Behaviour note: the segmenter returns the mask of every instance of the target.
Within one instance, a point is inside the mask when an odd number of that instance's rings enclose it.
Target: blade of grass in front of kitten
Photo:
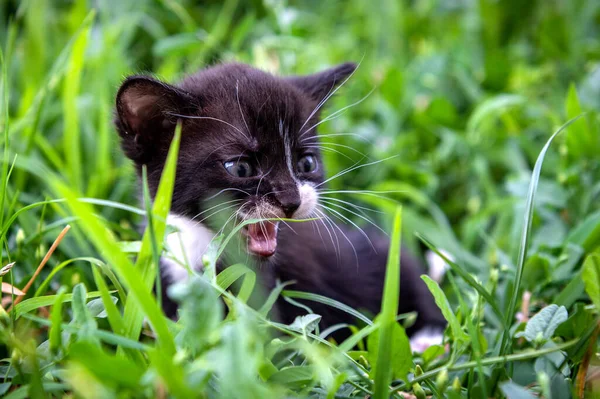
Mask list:
[[[154,253],[160,253],[166,228],[166,219],[170,209],[175,177],[181,133],[181,126],[179,123],[176,128],[155,197],[151,213],[146,216],[151,219],[152,224],[147,227],[142,240],[142,246],[135,265],[140,274],[140,279],[136,282],[141,288],[150,294],[155,277],[159,266],[155,261]],[[123,319],[127,328],[127,338],[137,339],[141,331],[144,314],[137,304],[128,302],[125,306]]]
[[[528,246],[533,218],[535,196],[540,178],[541,168],[546,154],[550,146],[554,139],[558,135],[574,122],[583,116],[581,115],[571,119],[564,124],[549,138],[539,154],[533,169],[527,195],[525,209],[524,222],[521,233],[515,279],[513,285],[505,320],[506,325],[510,326],[513,322],[516,310],[515,308],[520,294],[521,283],[525,261],[527,256]],[[504,330],[502,337],[499,353],[500,357],[510,352],[511,343],[510,331]]]
[[[388,256],[382,303],[382,307],[378,322],[380,325],[379,331],[378,354],[374,379],[374,399],[381,399],[387,398],[390,384],[392,379],[392,371],[390,367],[389,368],[392,343],[392,333],[398,309],[398,300],[400,293],[400,266],[402,207],[397,207],[396,209]]]
[[[114,237],[108,230],[106,225],[95,215],[90,205],[80,202],[72,191],[62,182],[55,182],[56,191],[65,197],[72,213],[80,218],[82,228],[89,239],[122,279],[127,289],[128,294],[126,307],[135,307],[141,314],[146,316],[155,332],[159,343],[167,354],[172,355],[175,351],[174,339],[169,330],[166,319],[149,289],[141,284],[143,280],[142,273],[131,263],[126,254],[121,251]],[[130,321],[123,317],[126,325]],[[139,334],[132,339],[139,339]]]
[[[342,303],[333,299],[328,298],[320,295],[307,292],[298,291],[290,290],[284,290],[281,295],[292,298],[304,299],[324,304],[340,310],[345,312],[364,322],[364,323],[368,325],[372,325],[374,323],[369,318],[349,306]]]

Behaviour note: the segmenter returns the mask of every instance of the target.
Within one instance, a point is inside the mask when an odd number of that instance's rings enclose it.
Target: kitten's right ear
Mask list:
[[[340,85],[353,74],[358,65],[352,62],[347,62],[312,75],[287,77],[287,80],[294,85],[310,96],[314,101],[319,102],[323,100],[334,91],[336,87]]]
[[[146,76],[133,76],[126,79],[118,91],[116,99],[117,120],[116,124],[122,139],[123,148],[127,156],[138,163],[144,163],[147,158],[152,156],[154,151],[166,146],[167,149],[177,121],[177,114],[181,114],[193,103],[193,99],[187,93],[175,87]]]

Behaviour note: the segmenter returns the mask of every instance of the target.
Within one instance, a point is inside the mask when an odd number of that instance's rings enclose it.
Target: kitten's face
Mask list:
[[[187,78],[179,86],[171,86],[147,77],[131,77],[124,82],[117,96],[117,124],[125,154],[135,162],[139,172],[147,164],[149,185],[154,196],[177,120],[182,122],[182,134],[172,206],[172,212],[210,224],[210,216],[223,210],[233,211],[236,221],[259,218],[290,218],[301,219],[314,216],[318,198],[317,189],[325,178],[316,133],[319,110],[328,96],[355,68],[355,64],[344,64],[318,74],[302,77],[279,78],[241,64],[224,64],[200,72]],[[264,258],[276,252],[278,221],[265,221],[246,226],[241,232],[247,237],[248,251]]]

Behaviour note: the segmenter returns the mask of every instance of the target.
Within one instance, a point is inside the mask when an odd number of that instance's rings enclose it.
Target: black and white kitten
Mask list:
[[[297,223],[266,221],[249,225],[240,231],[248,252],[259,264],[260,279],[267,289],[272,289],[277,281],[295,281],[291,289],[310,292],[330,297],[354,308],[377,314],[380,309],[389,239],[374,229],[367,228],[362,232],[324,219],[319,204],[319,190],[323,188],[325,177],[316,128],[321,108],[338,86],[354,72],[356,64],[346,63],[313,75],[306,76],[278,77],[242,64],[224,64],[205,69],[185,79],[178,85],[170,85],[146,76],[132,76],[125,80],[118,92],[116,100],[117,113],[116,124],[125,154],[135,163],[138,173],[146,164],[151,195],[155,194],[177,121],[182,122],[182,135],[169,223],[180,230],[168,236],[167,244],[176,260],[163,257],[161,267],[164,286],[186,278],[188,274],[181,262],[197,269],[202,268],[202,257],[219,226],[212,226],[210,216],[215,198],[234,210],[235,221],[260,218],[319,219]],[[420,276],[419,263],[402,253],[400,313],[416,311],[418,316],[414,325],[408,331],[414,348],[418,350],[435,343],[440,343],[445,322]],[[339,323],[353,324],[355,320],[345,312],[312,301],[309,306],[322,317],[322,328]],[[276,315],[282,322],[289,323],[306,311],[281,300],[277,304]],[[165,298],[165,311],[173,317],[176,311],[174,304]],[[228,202],[219,198],[227,193]]]

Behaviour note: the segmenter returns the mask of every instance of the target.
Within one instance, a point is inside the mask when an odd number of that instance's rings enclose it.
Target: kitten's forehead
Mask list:
[[[266,131],[290,134],[295,134],[306,119],[315,105],[302,91],[283,79],[242,64],[227,64],[205,70],[199,74],[190,77],[182,82],[181,87],[192,94],[204,99],[201,112],[208,113],[213,117],[225,120],[239,128],[244,128],[253,136],[259,136]]]

